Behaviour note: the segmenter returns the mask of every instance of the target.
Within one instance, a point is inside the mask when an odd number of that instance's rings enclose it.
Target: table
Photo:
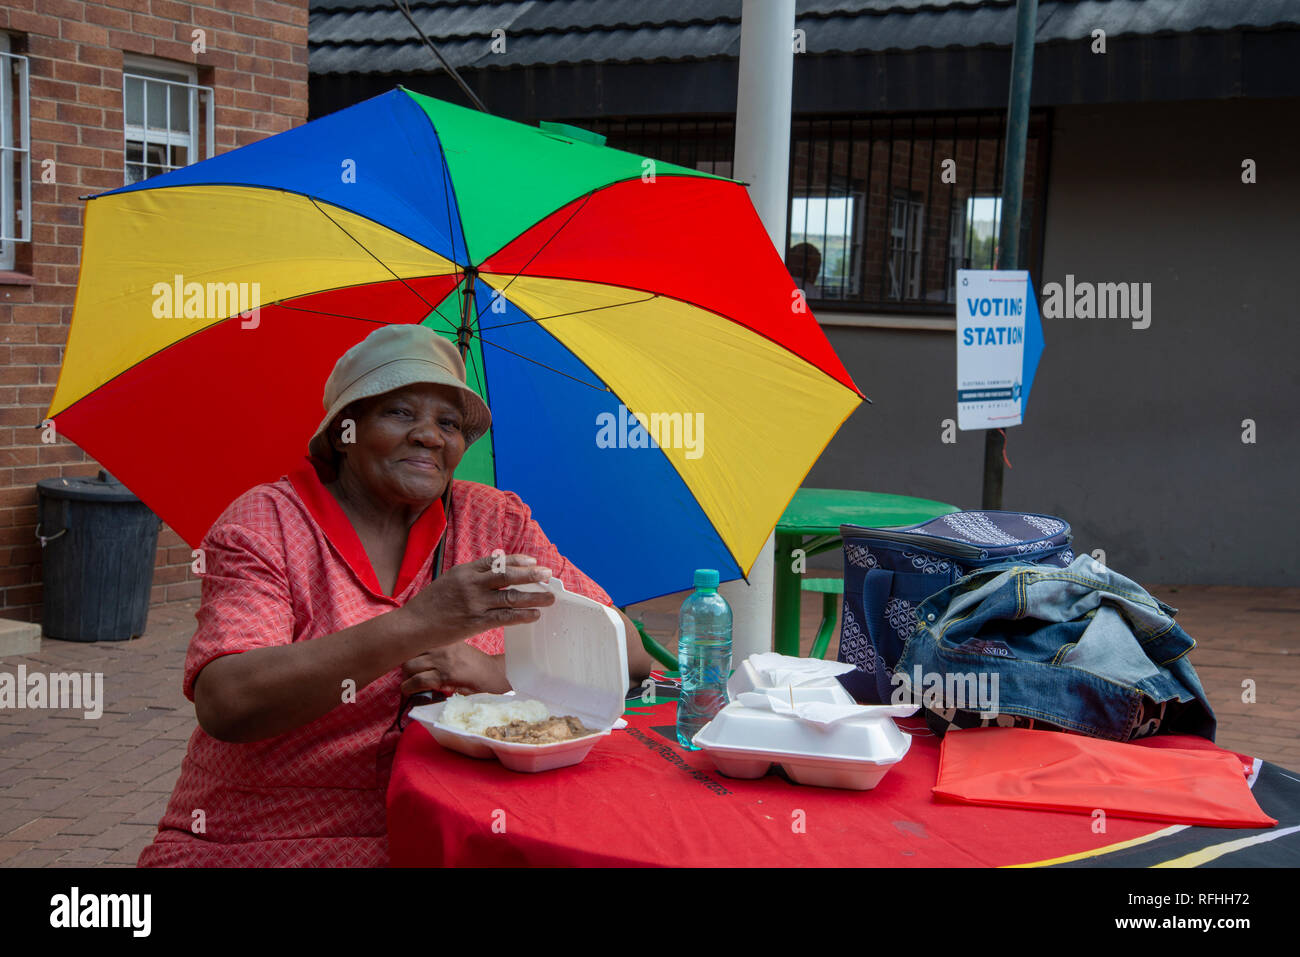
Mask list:
[[[960,509],[954,506],[936,501],[891,494],[850,490],[801,488],[783,513],[775,528],[774,559],[774,603],[775,611],[774,650],[785,655],[800,656],[799,638],[801,601],[800,572],[795,571],[795,549],[802,549],[805,558],[838,546],[841,540],[839,528],[842,523],[873,527],[885,527],[917,524]]]
[[[753,781],[722,777],[702,752],[685,752],[675,743],[673,689],[660,684],[653,706],[630,701],[627,726],[601,741],[581,765],[535,774],[514,773],[492,760],[477,760],[442,749],[418,723],[406,727],[395,759],[388,796],[388,826],[391,858],[396,866],[987,866],[1030,865],[1143,867],[1158,863],[1297,866],[1300,852],[1300,780],[1264,762],[1253,787],[1257,801],[1280,824],[1268,830],[1185,827],[1110,817],[1105,834],[1094,834],[1090,815],[966,805],[936,801],[930,791],[937,777],[939,742],[913,720],[903,723],[920,730],[908,755],[870,792],[804,787],[773,774]]]

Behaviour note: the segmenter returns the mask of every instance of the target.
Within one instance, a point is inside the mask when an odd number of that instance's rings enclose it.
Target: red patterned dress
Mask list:
[[[476,483],[454,480],[450,522],[445,521],[440,500],[425,510],[411,528],[393,597],[383,594],[360,540],[338,503],[308,462],[280,481],[256,486],[231,504],[202,541],[205,568],[197,627],[186,657],[183,691],[192,702],[195,677],[206,664],[221,655],[323,637],[404,605],[431,581],[436,544],[446,533],[444,568],[481,558],[495,550],[532,555],[564,582],[566,588],[612,606],[609,595],[557,552],[517,495]],[[137,866],[386,866],[389,860],[385,822],[385,794],[399,734],[395,727],[402,676],[397,667],[325,715],[293,731],[253,743],[224,743],[196,729],[154,842],[141,853]],[[492,655],[503,651],[503,630],[495,629],[469,639],[470,644]]]

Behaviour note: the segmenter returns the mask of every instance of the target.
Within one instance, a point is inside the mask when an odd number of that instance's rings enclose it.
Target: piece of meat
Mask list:
[[[572,739],[598,733],[583,726],[580,720],[572,716],[555,716],[535,722],[516,720],[503,725],[486,728],[483,734],[494,739],[507,742],[533,744],[548,744]]]

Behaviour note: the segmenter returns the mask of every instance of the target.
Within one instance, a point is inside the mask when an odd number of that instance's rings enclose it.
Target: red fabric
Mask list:
[[[222,743],[196,728],[155,842],[141,853],[139,865],[291,866],[320,864],[385,865],[384,795],[399,733],[391,728],[399,706],[401,673],[398,668],[356,692],[357,699],[296,730],[258,743]],[[183,689],[192,701],[194,680],[206,663],[222,655],[325,636],[402,606],[431,581],[433,551],[443,527],[440,502],[422,514],[411,530],[396,596],[383,596],[351,524],[308,464],[288,478],[251,489],[228,508],[203,540],[205,564],[197,629],[187,653]],[[445,567],[480,558],[498,548],[534,556],[573,590],[610,605],[609,595],[557,552],[516,495],[476,483],[454,481]],[[503,629],[495,629],[469,639],[469,643],[493,655],[503,650]],[[204,834],[191,833],[195,810],[203,810]]]
[[[628,718],[629,726],[600,741],[581,765],[535,774],[512,773],[494,760],[477,760],[442,749],[420,725],[409,725],[398,748],[388,796],[388,829],[393,864],[401,866],[520,866],[1002,866],[1090,852],[1160,830],[1160,825],[1116,818],[1099,834],[1077,816],[1022,809],[996,809],[934,800],[931,792],[939,765],[939,742],[932,737],[915,737],[908,755],[871,791],[861,792],[794,785],[775,773],[753,781],[722,777],[703,752],[685,752],[669,741],[676,703],[670,701]]]
[[[1261,811],[1246,782],[1250,769],[1237,755],[1218,748],[1204,739],[1188,735],[1148,739],[1154,746],[1143,746],[1146,742],[1115,742],[1066,733],[1018,728],[983,728],[950,733],[944,738],[935,795],[956,801],[1003,807],[1024,807],[1091,814],[1099,808],[1107,815],[1180,824],[1251,828],[1270,827],[1278,822]]]
[[[480,272],[576,279],[649,291],[701,307],[741,324],[803,358],[857,394],[861,394],[810,311],[793,311],[795,284],[761,222],[743,185],[696,177],[663,175],[650,188],[640,179],[614,183],[565,205],[516,237],[480,265]],[[661,255],[649,255],[647,237],[657,237],[662,245]],[[482,329],[491,329],[494,319],[486,315],[481,321]],[[624,227],[629,221],[637,224],[635,231]]]

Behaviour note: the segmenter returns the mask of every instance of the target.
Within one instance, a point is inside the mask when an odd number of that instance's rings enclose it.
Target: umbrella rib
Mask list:
[[[559,233],[582,210],[593,195],[596,190],[591,190],[583,198],[581,204],[572,211],[565,221],[560,224],[549,238],[541,244],[523,265],[507,282],[499,292],[503,297],[510,284],[522,274],[532,262]],[[476,324],[483,314],[480,310],[475,316]]]
[[[386,270],[409,291],[418,298],[435,314],[454,329],[459,328],[439,312],[437,306],[431,303],[402,277],[400,276],[331,216],[319,205],[314,197],[307,196],[311,203],[332,223],[377,263]]]
[[[501,329],[523,324],[535,323],[592,312],[618,308],[642,303],[661,298],[660,294],[652,293],[642,299],[634,300],[583,309],[536,318],[531,317],[513,322],[498,323],[487,327],[491,330]]]
[[[492,346],[519,358],[537,365],[557,374],[573,380],[596,391],[607,392],[612,391],[606,386],[598,386],[557,369],[544,363],[503,346],[485,339],[480,334],[478,338],[486,345]]]

